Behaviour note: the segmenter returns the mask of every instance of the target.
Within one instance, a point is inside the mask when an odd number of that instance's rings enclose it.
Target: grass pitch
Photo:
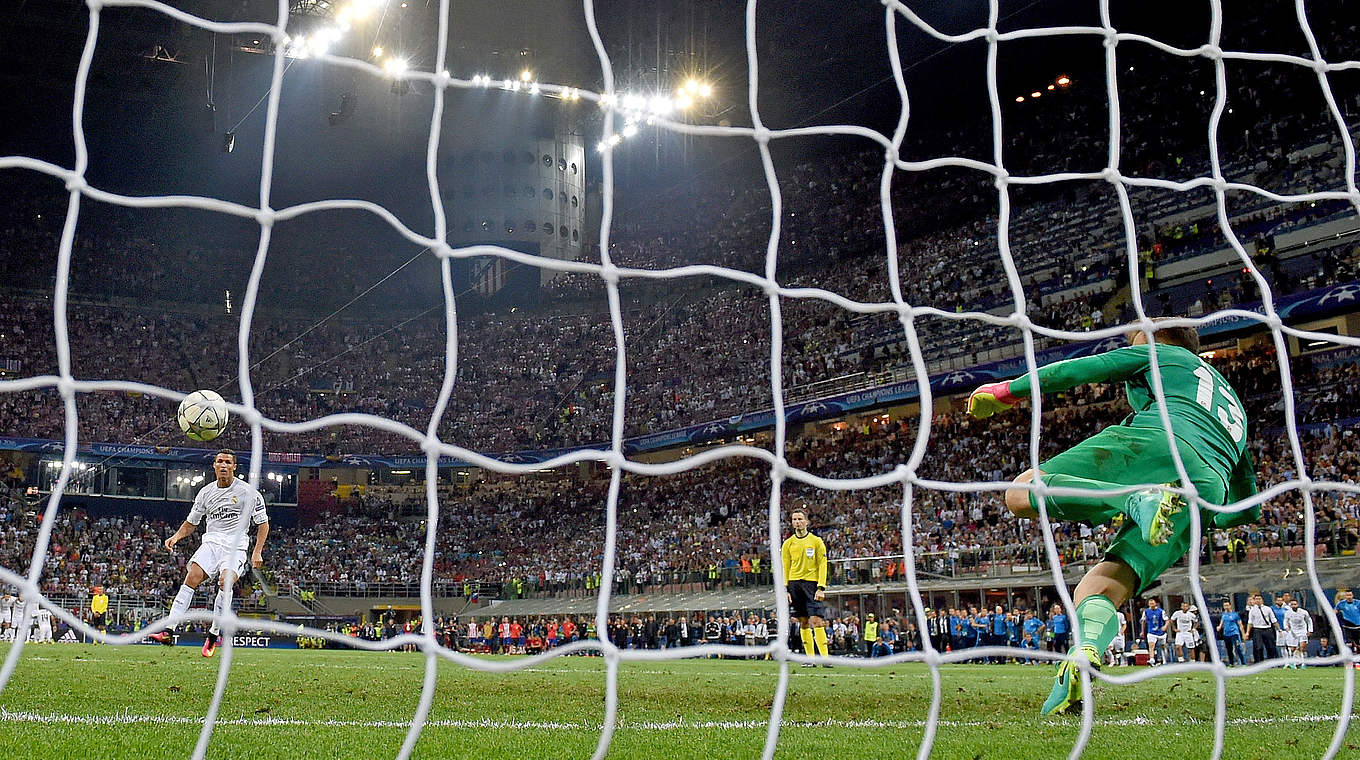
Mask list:
[[[194,648],[28,645],[8,686],[0,695],[0,754],[6,757],[188,758],[213,691],[219,660],[205,661]],[[420,654],[238,649],[208,754],[212,758],[366,760],[396,756],[418,701],[425,660]],[[415,751],[423,758],[523,757],[588,758],[596,744],[603,715],[605,672],[602,658],[568,657],[510,674],[487,674],[440,662],[433,709]],[[776,663],[732,660],[691,660],[665,663],[625,663],[619,673],[619,723],[609,755],[618,758],[759,758],[777,677]],[[876,670],[792,668],[778,757],[913,757],[922,738],[931,692],[928,668],[912,664]],[[1052,666],[953,665],[942,668],[943,703],[932,758],[1065,758],[1078,734],[1079,718],[1038,718],[1037,708],[1051,685]],[[1213,738],[1214,679],[1199,675],[1160,677],[1129,686],[1097,685],[1097,722],[1084,757],[1094,760],[1160,760],[1210,756]],[[1237,760],[1321,757],[1331,739],[1344,685],[1341,668],[1312,668],[1229,679],[1225,757]],[[1353,724],[1338,757],[1360,757],[1360,728]]]

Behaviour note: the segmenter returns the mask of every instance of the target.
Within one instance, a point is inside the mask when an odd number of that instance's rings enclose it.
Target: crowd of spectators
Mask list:
[[[1277,599],[1266,593],[1259,602],[1247,595],[1247,605],[1258,604],[1270,621],[1269,639],[1282,641],[1276,650],[1254,645],[1249,626],[1251,618],[1226,595],[1214,596],[1207,632],[1191,597],[1181,597],[1179,612],[1165,610],[1154,594],[1136,600],[1120,611],[1118,634],[1103,656],[1105,666],[1152,665],[1211,660],[1211,646],[1228,666],[1242,666],[1272,658],[1333,657],[1337,652],[1320,611],[1301,605],[1286,591]],[[847,610],[826,620],[829,655],[874,658],[922,651],[927,644],[941,652],[957,652],[984,647],[1008,647],[1023,654],[987,653],[965,662],[1033,664],[1049,661],[1037,653],[1066,654],[1074,636],[1073,623],[1062,604],[1047,598],[1020,597],[1003,604],[926,607],[924,630],[913,613],[896,608],[878,613]],[[704,645],[762,648],[779,637],[777,620],[768,610],[614,615],[607,618],[605,637],[620,649],[661,650]],[[599,639],[595,615],[474,615],[437,618],[434,628],[442,646],[472,653],[511,655],[536,654],[581,641]],[[367,640],[382,640],[419,629],[419,617],[402,623],[389,613],[372,622],[331,625],[327,629]],[[749,655],[712,653],[711,657],[764,659],[770,655],[753,652]],[[1293,627],[1301,633],[1288,642],[1282,632]],[[1299,619],[1286,624],[1286,613],[1292,609]],[[789,638],[793,650],[799,651],[800,636]]]
[[[889,200],[895,223],[902,298],[946,312],[1011,310],[1015,298],[999,257],[1003,237],[1015,262],[1028,312],[1042,326],[1082,332],[1127,319],[1132,311],[1113,296],[1128,278],[1124,223],[1113,188],[1100,182],[1013,186],[1008,226],[1002,231],[992,178],[969,169],[897,172]],[[71,307],[72,372],[78,377],[133,379],[179,389],[219,387],[234,395],[238,322],[203,294],[240,293],[253,253],[253,222],[210,223],[204,212],[131,210],[107,204],[86,204],[76,238],[70,289],[80,303]],[[330,219],[328,232],[281,225],[265,280],[271,300],[293,308],[257,313],[250,340],[256,403],[269,417],[294,422],[341,411],[376,414],[425,430],[445,371],[445,328],[440,313],[411,318],[408,307],[439,300],[438,283],[408,267],[375,292],[398,307],[386,317],[348,313],[319,324],[296,306],[307,303],[322,313],[364,291],[362,257],[363,224]],[[611,434],[615,348],[599,277],[568,274],[549,283],[541,301],[509,313],[460,312],[457,378],[440,434],[445,440],[487,452],[601,443]],[[770,314],[764,292],[726,282],[626,283],[624,305],[628,383],[626,435],[640,435],[769,407]],[[891,301],[880,196],[883,151],[876,147],[824,155],[778,152],[782,207],[779,278],[787,286],[821,287],[861,301]],[[1344,189],[1344,151],[1330,110],[1299,105],[1318,101],[1314,73],[1283,65],[1249,78],[1228,77],[1228,109],[1217,136],[1224,176],[1288,194]],[[622,200],[609,246],[616,264],[654,268],[701,262],[763,272],[771,203],[760,175],[700,174],[659,199]],[[1134,44],[1120,51],[1121,171],[1184,180],[1210,174],[1204,122],[1214,101],[1211,69]],[[0,299],[1,359],[19,363],[18,376],[57,372],[50,297],[54,260],[59,239],[66,197],[9,177],[0,192],[11,200],[0,213],[0,282],[30,294]],[[1240,276],[1160,283],[1157,269],[1226,245],[1209,194],[1140,187],[1129,190],[1147,302],[1155,313],[1202,312],[1260,298],[1252,282]],[[784,392],[850,374],[904,368],[909,346],[896,315],[858,315],[812,299],[782,299]],[[1101,169],[1108,161],[1107,89],[1080,77],[1040,101],[1003,104],[1004,164],[1015,175]],[[164,444],[176,441],[167,403],[123,394],[82,396],[79,434],[83,440]],[[1020,352],[1021,332],[972,320],[921,316],[915,321],[928,366],[952,368],[1000,351]],[[1231,194],[1227,218],[1248,243],[1355,212],[1343,201],[1283,204],[1252,194]],[[412,452],[414,442],[370,428],[351,426],[293,435],[267,434],[266,449],[336,453]],[[1277,294],[1342,280],[1355,269],[1353,244],[1293,260],[1264,257],[1258,263]],[[912,160],[951,154],[992,161],[992,129],[982,124],[910,131],[901,155]],[[0,429],[34,437],[61,438],[63,415],[58,395],[50,391],[0,395]],[[1353,43],[1354,20],[1319,9],[1312,20],[1323,54],[1344,57]],[[1259,33],[1275,9],[1242,11],[1260,23],[1227,22],[1225,45],[1278,47]],[[1356,123],[1360,93],[1348,78],[1331,82],[1344,119]],[[332,262],[321,290],[311,267],[290,265],[300,250]],[[244,448],[247,431],[236,424],[223,443]]]
[[[435,552],[436,579],[452,589],[470,581],[505,587],[503,593],[591,593],[602,584],[607,472],[556,472],[524,477],[479,475],[466,488],[442,487]],[[618,502],[615,590],[638,592],[680,584],[768,583],[768,507],[771,489],[767,468],[752,460],[728,459],[666,477],[625,474]],[[341,512],[310,525],[272,531],[266,561],[279,582],[299,589],[360,595],[390,585],[410,588],[419,582],[426,528],[423,509],[413,515],[399,489],[386,488],[349,499]],[[114,593],[170,593],[184,573],[182,556],[164,554],[159,544],[174,526],[138,515],[93,518],[79,510],[58,512],[44,574],[45,589],[74,595],[96,584]],[[919,572],[948,577],[982,571],[990,563],[1043,567],[1047,559],[1039,524],[1011,518],[990,492],[955,492],[916,487],[911,490],[914,554]],[[833,549],[833,574],[839,582],[897,580],[901,574],[901,487],[838,491],[818,489],[790,480],[781,489],[786,510],[799,503],[811,507],[816,528]],[[1360,482],[1354,420],[1360,416],[1360,364],[1294,361],[1296,412],[1308,424],[1299,440],[1309,474],[1316,482]],[[953,412],[933,416],[926,455],[916,475],[928,479],[964,483],[1006,480],[1028,466],[1029,416],[1013,415],[981,421]],[[915,441],[914,420],[883,418],[856,427],[838,424],[794,434],[785,448],[789,463],[824,478],[851,478],[883,473],[908,459]],[[1253,350],[1219,364],[1247,403],[1259,481],[1266,485],[1293,479],[1298,472],[1283,425],[1277,366],[1270,351]],[[1205,562],[1232,562],[1305,543],[1305,504],[1299,491],[1288,491],[1266,502],[1258,524],[1205,533],[1203,548]],[[1041,460],[1122,417],[1128,410],[1112,386],[1090,386],[1046,402],[1041,435]],[[1353,494],[1323,489],[1313,494],[1318,544],[1329,554],[1353,548],[1360,503]],[[37,513],[11,497],[0,514],[0,565],[26,567],[37,528]],[[1058,523],[1053,532],[1064,561],[1093,561],[1111,536],[1110,527]],[[21,478],[5,490],[14,495],[24,486]],[[423,503],[423,495],[412,490],[410,503]]]

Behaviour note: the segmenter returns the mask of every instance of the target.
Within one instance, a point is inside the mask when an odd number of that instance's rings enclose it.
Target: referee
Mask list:
[[[827,581],[827,554],[824,540],[808,531],[809,520],[807,510],[799,506],[791,512],[790,520],[794,534],[785,540],[782,546],[782,564],[787,586],[788,601],[793,615],[799,622],[804,654],[811,656],[829,654],[823,603]],[[813,663],[804,663],[805,667],[811,667]]]
[[[102,586],[93,586],[93,594],[90,601],[91,617],[91,626],[100,632],[94,643],[103,643],[103,638],[106,633],[107,622],[106,618],[109,600]]]

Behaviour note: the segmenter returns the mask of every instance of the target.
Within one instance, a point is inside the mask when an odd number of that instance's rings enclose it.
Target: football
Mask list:
[[[228,419],[228,410],[225,400],[213,390],[199,390],[187,395],[179,405],[177,415],[178,424],[187,437],[196,441],[210,441],[218,437],[226,426]]]

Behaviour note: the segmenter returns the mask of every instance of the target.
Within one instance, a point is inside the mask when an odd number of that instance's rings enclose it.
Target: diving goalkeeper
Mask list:
[[[1190,516],[1181,495],[1165,489],[1180,483],[1154,392],[1150,351],[1144,332],[1129,333],[1130,346],[1093,356],[1053,363],[1036,370],[1043,392],[1058,392],[1086,383],[1122,381],[1133,414],[1120,424],[1109,427],[1015,479],[1015,483],[1027,483],[1038,477],[1047,486],[1086,490],[1111,490],[1132,485],[1162,485],[1120,495],[1047,495],[1045,501],[1049,518],[1093,524],[1111,523],[1120,514],[1128,517],[1101,561],[1084,576],[1073,594],[1081,636],[1075,647],[1098,670],[1102,655],[1118,632],[1118,608],[1148,587],[1187,552],[1190,540]],[[1199,340],[1193,327],[1156,328],[1156,356],[1177,451],[1198,496],[1209,504],[1221,505],[1246,499],[1257,492],[1243,407],[1227,380],[1198,356]],[[969,413],[979,419],[1009,409],[1031,393],[1029,376],[981,386],[969,398]],[[1043,716],[1078,710],[1082,700],[1080,672],[1072,658],[1059,665],[1054,687],[1042,708]],[[1016,517],[1038,517],[1036,497],[1025,488],[1010,488],[1005,493],[1005,505]],[[1204,512],[1204,523],[1226,528],[1258,520],[1259,507],[1231,514]]]

